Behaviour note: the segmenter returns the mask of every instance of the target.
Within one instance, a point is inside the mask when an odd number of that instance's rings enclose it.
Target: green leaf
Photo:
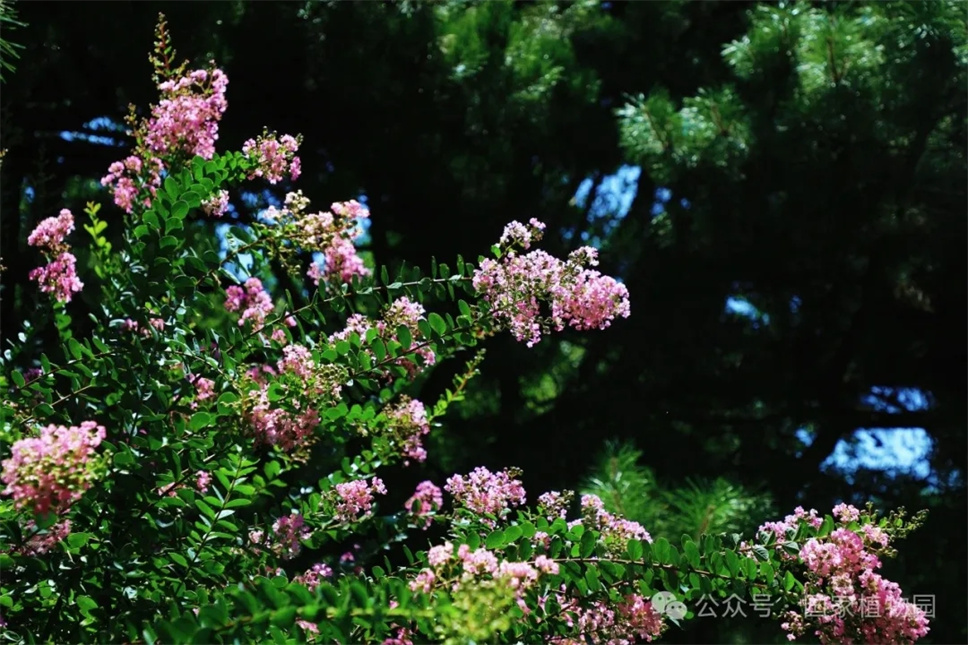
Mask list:
[[[188,203],[182,200],[179,200],[173,204],[172,209],[172,217],[175,219],[181,220],[186,217],[190,209],[190,207]]]
[[[471,316],[471,311],[470,307],[467,302],[462,299],[458,301],[458,307],[462,315]]]
[[[175,181],[173,177],[169,175],[164,181],[164,189],[166,193],[170,196],[173,201],[181,193],[179,184]]]
[[[431,312],[428,317],[428,321],[430,325],[438,334],[443,335],[446,333],[447,329],[446,323],[442,317],[435,312]]]
[[[201,411],[195,413],[191,418],[189,424],[189,428],[194,431],[196,431],[211,425],[214,418],[211,413]]]
[[[507,543],[515,542],[522,536],[523,532],[522,527],[515,525],[513,525],[504,530],[504,538]]]
[[[387,352],[386,345],[383,340],[379,338],[374,338],[370,344],[370,346],[373,351],[374,356],[378,362],[382,362],[386,358]]]
[[[11,377],[17,387],[25,387],[25,378],[20,372],[15,370],[15,371],[11,372]]]
[[[774,581],[775,574],[774,570],[772,566],[769,562],[763,562],[760,566],[760,571],[765,577],[767,585],[773,586],[772,585]]]
[[[69,351],[74,358],[80,360],[83,354],[82,348],[80,344],[74,337],[69,338],[67,342]]]
[[[287,393],[285,387],[278,383],[272,383],[267,391],[267,395],[269,400],[274,402],[282,399],[286,397]],[[348,343],[347,346],[348,349]]]
[[[497,530],[490,533],[485,540],[485,548],[493,550],[504,546],[505,540],[504,532],[500,530]]]
[[[629,559],[637,561],[642,559],[644,551],[641,540],[633,539],[628,541],[627,552]]]
[[[215,514],[214,510],[203,501],[200,499],[195,499],[195,506],[206,516],[210,518],[214,518]]]
[[[598,537],[594,531],[588,530],[582,535],[581,540],[580,554],[582,558],[589,558],[595,551],[598,539]]]
[[[832,517],[828,515],[825,518],[818,531],[817,537],[821,538],[825,537],[831,533],[834,527],[834,521]]]
[[[231,404],[236,402],[239,400],[239,396],[233,392],[227,391],[220,395],[218,399],[218,404]]]
[[[788,569],[785,573],[783,580],[783,587],[786,592],[788,592],[792,590],[796,584],[796,580],[792,573]]]
[[[400,325],[396,331],[398,340],[404,349],[409,349],[412,344],[412,334],[409,328],[404,325]]]
[[[690,565],[694,567],[698,568],[700,564],[700,553],[697,544],[686,536],[683,537],[683,551]]]
[[[98,603],[90,597],[85,595],[78,595],[75,599],[75,604],[79,607],[82,612],[88,612],[98,607]]]
[[[184,567],[188,567],[188,561],[185,557],[178,553],[173,552],[168,554],[171,560],[177,564]]]

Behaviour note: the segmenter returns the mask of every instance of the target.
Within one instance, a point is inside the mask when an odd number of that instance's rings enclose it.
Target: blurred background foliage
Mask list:
[[[601,248],[604,272],[620,276],[631,292],[633,316],[600,333],[559,335],[530,350],[503,335],[488,342],[488,356],[464,403],[435,430],[427,468],[395,474],[399,490],[475,466],[523,466],[529,492],[566,487],[601,495],[607,504],[671,539],[704,531],[746,533],[800,504],[826,512],[837,501],[932,510],[925,528],[911,537],[885,571],[909,593],[936,596],[930,643],[966,642],[966,248],[966,4],[958,2],[533,2],[481,1],[411,2],[10,3],[0,3],[2,177],[0,175],[1,334],[4,348],[42,307],[26,276],[38,260],[25,238],[38,220],[91,199],[110,203],[98,180],[129,145],[120,124],[130,102],[143,107],[155,99],[147,60],[156,14],[166,12],[179,54],[200,65],[213,57],[231,79],[219,144],[233,149],[264,127],[304,134],[302,190],[318,204],[364,196],[374,215],[365,244],[374,261],[392,266],[483,255],[510,219],[547,221],[546,249],[559,255],[586,243]],[[667,637],[680,642],[773,642],[780,638],[773,622],[754,618],[701,619]],[[243,225],[284,192],[234,194],[231,221]],[[421,397],[432,402],[463,365],[442,365],[421,386]],[[70,308],[97,310],[97,277],[84,275],[89,286]],[[120,212],[104,208],[108,238],[119,238]],[[218,244],[218,229],[198,225],[197,244]],[[299,286],[278,275],[278,287],[301,297]]]

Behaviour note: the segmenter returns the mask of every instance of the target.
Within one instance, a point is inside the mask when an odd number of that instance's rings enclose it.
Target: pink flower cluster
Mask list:
[[[506,470],[494,474],[483,467],[478,467],[466,477],[455,475],[448,479],[444,489],[454,497],[455,502],[478,515],[501,516],[513,506],[525,504],[525,491],[521,482]],[[488,525],[495,525],[494,519],[486,517],[481,519]]]
[[[422,402],[404,396],[399,403],[389,408],[386,413],[388,421],[388,433],[399,446],[405,458],[404,465],[409,465],[409,459],[413,459],[419,462],[424,462],[428,454],[422,445],[422,437],[429,433],[430,429],[425,408]]]
[[[254,330],[258,331],[263,327],[266,317],[273,312],[273,303],[268,293],[264,289],[260,279],[252,277],[245,282],[244,289],[233,284],[226,289],[227,298],[224,307],[231,312],[242,311],[238,325],[243,326],[247,320],[252,322]]]
[[[131,134],[137,138],[138,143],[134,153],[123,160],[112,163],[100,184],[110,187],[115,204],[130,214],[139,200],[148,207],[161,184],[161,176],[166,169],[165,160],[169,163],[176,157],[191,157],[197,155],[210,160],[215,152],[215,142],[218,138],[218,124],[227,107],[225,96],[228,79],[220,69],[208,70],[192,70],[179,77],[164,81],[157,86],[161,97],[159,104],[151,107],[151,116],[140,123]]]
[[[188,379],[194,386],[196,390],[196,395],[195,400],[191,405],[192,409],[196,409],[199,402],[211,399],[215,396],[214,388],[215,384],[213,380],[195,375],[190,375]]]
[[[472,551],[467,544],[461,544],[455,554],[452,542],[433,547],[428,551],[428,563],[431,567],[422,569],[410,583],[410,590],[431,593],[435,587],[440,586],[449,581],[451,592],[465,584],[481,580],[491,580],[503,587],[508,587],[514,591],[516,603],[526,615],[531,611],[524,600],[524,593],[535,586],[541,574],[558,575],[559,567],[556,562],[542,555],[537,556],[533,563],[499,560],[494,553],[482,547]]]
[[[649,642],[661,634],[665,627],[661,614],[653,608],[651,602],[636,594],[629,594],[614,608],[604,601],[596,601],[584,608],[578,600],[564,597],[563,593],[558,593],[558,602],[562,608],[566,624],[577,631],[576,637],[554,637],[549,642],[558,645],[583,645],[587,642],[602,642],[611,645],[632,645],[643,640]]]
[[[34,520],[28,520],[24,526],[23,533],[30,536],[26,541],[15,553],[30,556],[37,556],[46,554],[71,533],[71,522],[68,518],[56,523],[43,532],[39,532]]]
[[[161,176],[165,166],[162,161],[156,157],[149,157],[146,164],[141,157],[136,155],[130,155],[123,160],[114,162],[109,166],[108,174],[103,177],[100,182],[102,186],[109,186],[116,205],[128,213],[132,212],[140,194],[142,194],[142,205],[150,206],[151,202],[162,182]]]
[[[64,251],[66,236],[74,230],[74,219],[70,210],[62,209],[57,217],[50,217],[41,221],[28,237],[28,244],[53,252]]]
[[[499,243],[502,248],[509,249],[515,246],[520,246],[523,250],[528,250],[534,242],[539,242],[547,225],[534,218],[532,218],[527,226],[516,221],[507,224],[501,237]]]
[[[60,513],[79,498],[91,485],[96,476],[97,461],[94,455],[97,447],[106,436],[105,428],[92,421],[87,421],[78,426],[69,427],[50,425],[42,429],[39,437],[19,440],[13,444],[11,457],[3,462],[2,481],[7,484],[4,493],[13,496],[16,508],[31,507],[37,514]]]
[[[220,218],[227,212],[229,204],[229,193],[225,190],[220,190],[217,194],[202,202],[201,207],[206,214],[213,217]]]
[[[434,513],[442,508],[443,504],[442,490],[430,481],[422,481],[417,487],[414,494],[405,502],[404,507],[414,518],[424,518],[424,528],[428,528],[432,522],[432,517]]]
[[[53,294],[56,300],[66,303],[71,301],[73,293],[80,292],[84,285],[78,278],[76,272],[76,258],[70,251],[65,239],[68,234],[74,230],[74,219],[70,210],[62,209],[57,217],[47,218],[41,221],[28,238],[28,244],[40,248],[48,259],[48,264],[31,270],[27,278],[37,281],[42,292]]]
[[[309,349],[298,344],[283,347],[283,356],[277,363],[278,371],[270,366],[260,366],[249,369],[245,375],[251,382],[245,401],[245,417],[259,443],[275,446],[290,453],[292,458],[303,459],[307,456],[306,450],[315,439],[314,433],[320,422],[318,408],[339,398],[346,377],[345,370],[337,366],[316,364]],[[284,408],[270,401],[269,390],[272,384],[285,387]],[[278,377],[272,383],[267,379],[267,375]]]
[[[610,541],[618,548],[624,551],[628,540],[634,539],[652,542],[651,536],[639,523],[614,516],[605,510],[602,500],[594,495],[584,495],[581,499],[581,506],[583,518],[583,524],[588,528],[598,531],[602,534],[602,539],[607,545]]]
[[[183,154],[211,159],[216,151],[214,145],[218,137],[218,124],[227,107],[225,96],[228,80],[222,71],[214,67],[210,70],[192,70],[182,77],[162,82],[157,86],[162,98],[158,105],[152,107],[151,116],[145,127],[145,145],[156,157],[166,157],[178,154]]]
[[[315,429],[319,426],[320,420],[318,412],[311,408],[298,409],[294,412],[273,406],[269,399],[268,386],[264,386],[254,395],[254,403],[246,416],[246,420],[252,429],[258,442],[266,445],[275,446],[284,451],[295,451],[308,447],[311,443]],[[294,400],[291,407],[298,408],[300,404],[299,400]]]
[[[758,529],[758,533],[772,533],[780,543],[791,538],[796,532],[801,521],[815,529],[819,528],[823,524],[823,519],[819,517],[816,510],[812,509],[808,512],[802,507],[796,507],[793,514],[786,516],[782,521],[776,522],[768,522],[764,524]]]
[[[412,632],[407,628],[403,627],[399,627],[394,635],[384,640],[382,645],[414,645],[412,639]]]
[[[286,134],[279,138],[276,133],[265,132],[256,139],[249,139],[243,145],[242,151],[246,158],[255,163],[255,167],[250,173],[249,178],[263,177],[271,184],[275,184],[284,179],[287,173],[294,182],[301,175],[301,160],[296,154],[301,143],[301,137],[294,137]]]
[[[500,260],[485,259],[474,274],[473,284],[491,308],[491,314],[498,325],[508,327],[516,338],[530,347],[539,342],[543,334],[551,330],[560,331],[567,325],[579,330],[606,329],[616,317],[629,317],[630,311],[627,287],[614,279],[584,267],[597,265],[597,251],[591,247],[583,247],[571,253],[565,263],[540,250],[521,255],[509,249]],[[536,220],[532,220],[530,229],[514,221],[506,229],[501,242],[513,242],[527,249],[544,226]],[[550,316],[541,316],[542,305],[550,307]]]
[[[125,319],[122,324],[122,328],[126,331],[139,333],[143,337],[148,338],[151,334],[150,330],[146,327],[142,327],[138,322],[131,319]],[[148,325],[161,333],[165,328],[165,321],[161,318],[153,317],[148,320]]]
[[[571,503],[574,493],[570,491],[561,492],[555,491],[550,491],[540,495],[538,499],[539,508],[544,514],[546,518],[550,521],[560,518],[566,518],[568,507]]]
[[[381,479],[374,476],[368,484],[366,480],[357,480],[336,484],[335,517],[339,522],[348,523],[354,522],[360,519],[371,511],[375,494],[385,495],[387,491]]]
[[[310,569],[299,575],[294,577],[293,581],[305,585],[310,592],[315,592],[319,586],[323,579],[333,577],[333,571],[329,566],[323,563],[318,563],[313,565]]]
[[[305,520],[301,514],[293,512],[291,515],[278,518],[272,526],[272,535],[271,539],[260,530],[250,531],[249,538],[252,543],[266,548],[278,557],[284,560],[288,560],[298,556],[302,549],[301,541],[309,538],[311,534],[310,528],[305,525]]]
[[[780,627],[788,633],[788,639],[793,640],[811,630],[821,643],[912,643],[929,633],[928,620],[923,609],[903,599],[900,587],[875,572],[882,566],[878,554],[888,547],[891,538],[884,529],[861,517],[860,511],[852,506],[840,503],[833,511],[840,525],[827,536],[810,538],[800,547],[799,558],[806,570],[805,591],[802,612],[789,611]],[[770,523],[761,527],[760,532],[774,533],[782,541],[789,539],[801,521],[817,529],[822,523],[814,509],[808,513],[800,508],[781,523]],[[859,530],[852,530],[848,525],[862,520]]]
[[[203,493],[207,492],[211,484],[212,479],[211,474],[205,471],[196,471],[194,486],[198,492]],[[187,488],[184,484],[177,483],[173,483],[157,488],[156,492],[159,496],[176,497],[178,491]]]
[[[419,329],[418,323],[424,316],[425,310],[421,304],[410,301],[407,297],[400,297],[390,305],[383,315],[383,319],[373,322],[361,314],[353,314],[347,319],[346,326],[342,331],[332,334],[329,338],[329,342],[348,341],[352,333],[357,333],[363,340],[371,328],[377,330],[379,336],[384,342],[395,339],[398,327],[402,325],[410,331],[413,342],[410,353],[422,359],[422,366],[407,356],[401,356],[393,360],[396,364],[405,368],[411,380],[425,367],[435,364],[437,357],[430,347],[422,344],[423,336]],[[369,354],[374,365],[378,364],[376,357],[368,348],[363,350]],[[390,372],[383,371],[385,376]]]
[[[283,356],[277,363],[278,375],[289,375],[298,385],[300,391],[313,397],[327,397],[333,399],[339,398],[343,384],[334,372],[316,363],[309,349],[299,344],[294,344],[283,348]]]
[[[302,249],[323,253],[324,265],[312,264],[307,273],[317,286],[324,281],[338,280],[344,283],[349,282],[353,276],[367,276],[371,273],[357,253],[353,240],[361,234],[360,222],[369,217],[369,211],[355,200],[332,204],[328,212],[307,213],[310,201],[299,191],[286,194],[284,207],[280,210],[272,206],[263,212],[263,217],[279,225],[282,229],[282,235],[294,242]]]

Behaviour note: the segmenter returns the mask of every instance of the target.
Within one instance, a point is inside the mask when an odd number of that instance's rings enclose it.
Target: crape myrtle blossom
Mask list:
[[[123,320],[121,326],[124,331],[139,333],[143,337],[148,339],[151,335],[151,331],[146,327],[150,326],[159,332],[163,332],[165,328],[165,323],[162,318],[152,317],[148,321],[148,326],[143,327],[136,321],[129,318]]]
[[[30,508],[37,514],[60,513],[80,498],[97,477],[100,460],[95,455],[95,450],[107,434],[105,428],[92,421],[85,421],[79,426],[64,427],[52,425],[42,428],[39,437],[21,439],[13,444],[11,457],[3,462],[2,481],[7,485],[3,492],[13,497],[17,509]]]
[[[28,237],[28,244],[39,248],[49,260],[45,266],[35,268],[29,272],[28,279],[38,282],[41,292],[52,294],[57,301],[67,303],[71,301],[73,293],[81,292],[84,285],[76,275],[76,259],[65,240],[67,235],[74,230],[74,219],[70,210],[62,209],[57,217],[43,219]]]
[[[215,143],[218,138],[218,124],[227,107],[225,95],[228,82],[227,76],[213,65],[208,69],[199,69],[177,73],[156,85],[161,98],[158,104],[151,106],[150,116],[138,122],[133,113],[128,120],[133,125],[129,133],[138,141],[132,154],[121,161],[113,162],[100,184],[109,187],[116,205],[130,214],[138,202],[149,207],[161,184],[162,175],[173,161],[199,156],[209,160],[215,155]],[[215,197],[216,203],[220,203],[220,195]]]
[[[39,532],[36,523],[32,520],[27,521],[23,533],[30,536],[23,545],[16,553],[28,556],[37,556],[46,554],[70,534],[72,525],[70,519],[64,519],[54,524],[43,532]]]
[[[427,555],[430,567],[419,571],[409,585],[412,591],[430,594],[436,587],[455,592],[465,585],[484,586],[496,584],[514,591],[514,600],[525,614],[531,611],[524,599],[525,593],[535,586],[542,574],[556,575],[559,571],[558,563],[540,554],[533,563],[501,560],[494,553],[483,547],[472,551],[467,544],[461,544],[456,550],[451,542],[432,547]]]
[[[250,543],[265,548],[283,560],[289,560],[298,556],[302,549],[301,541],[310,538],[312,531],[306,524],[302,515],[294,511],[290,515],[280,517],[274,522],[270,536],[261,530],[252,530],[249,534]]]
[[[626,595],[621,603],[613,606],[603,601],[595,601],[588,605],[576,599],[564,596],[564,585],[561,592],[556,595],[566,624],[577,631],[575,637],[553,637],[548,642],[557,645],[583,645],[588,642],[601,642],[613,645],[632,645],[641,640],[650,642],[661,634],[665,627],[662,617],[652,606],[651,602],[636,593]]]
[[[315,592],[321,583],[323,579],[332,578],[333,574],[333,569],[324,563],[316,563],[309,569],[302,574],[295,576],[293,581],[303,584],[307,587],[310,592]]]
[[[279,236],[291,241],[302,250],[323,254],[323,264],[313,263],[306,274],[317,287],[324,282],[348,283],[355,276],[365,277],[372,274],[359,256],[353,242],[362,232],[360,223],[369,217],[369,211],[355,200],[333,203],[329,211],[312,213],[308,212],[310,201],[299,191],[287,193],[282,210],[272,206],[262,212],[262,218],[279,226]]]
[[[568,508],[574,496],[573,491],[550,491],[539,496],[538,500],[539,508],[544,514],[547,519],[552,522],[556,519],[566,517]]]
[[[301,454],[312,444],[315,429],[319,426],[320,420],[318,411],[312,408],[303,407],[299,401],[294,401],[291,405],[295,410],[291,411],[275,406],[270,399],[268,386],[260,389],[249,399],[252,403],[245,417],[256,438],[257,443],[276,447],[285,452],[292,452],[292,458],[301,459],[306,455]]]
[[[428,528],[432,522],[432,517],[434,513],[442,508],[443,504],[442,490],[430,481],[424,481],[417,485],[414,495],[405,502],[404,507],[411,515],[415,519],[423,518],[424,522],[424,528]]]
[[[602,500],[594,495],[584,495],[581,499],[581,506],[583,518],[582,522],[586,527],[600,532],[605,543],[623,552],[629,539],[636,539],[652,543],[652,537],[639,523],[615,516],[605,510]]]
[[[194,480],[194,489],[201,493],[206,493],[211,485],[212,477],[210,473],[201,470],[196,472]],[[159,496],[176,497],[179,490],[187,489],[186,483],[172,482],[172,483],[156,488],[155,491]]]
[[[346,369],[342,365],[316,363],[309,348],[298,344],[293,344],[282,348],[282,356],[274,367],[265,365],[252,367],[247,371],[243,386],[243,416],[257,443],[277,447],[299,462],[308,458],[308,449],[316,439],[315,432],[320,423],[320,411],[339,399],[343,386],[348,380]],[[282,388],[282,397],[270,397],[270,387]]]
[[[425,310],[423,306],[410,300],[406,297],[399,297],[385,311],[381,320],[372,321],[362,314],[353,314],[347,319],[345,329],[331,335],[328,340],[333,344],[340,341],[348,341],[352,333],[356,333],[364,340],[369,329],[376,329],[379,337],[384,341],[395,340],[398,328],[404,325],[410,332],[413,342],[409,353],[421,358],[423,365],[406,356],[400,356],[392,361],[407,370],[408,377],[412,379],[424,368],[435,364],[436,356],[432,348],[424,343],[424,339],[418,325],[420,320],[424,319]],[[362,351],[369,354],[373,365],[379,365],[379,361],[370,349],[365,346]],[[383,369],[383,375],[389,378],[390,372]]]
[[[806,539],[797,553],[786,555],[787,561],[799,561],[805,569],[806,576],[801,611],[788,611],[781,626],[791,641],[810,633],[822,643],[912,643],[929,633],[928,621],[924,609],[906,601],[898,585],[875,572],[882,564],[879,555],[886,553],[891,538],[888,533],[853,506],[841,503],[832,510],[838,524],[828,535]],[[823,522],[814,509],[808,512],[798,508],[781,522],[765,523],[757,532],[762,536],[775,535],[778,548],[796,534],[801,522],[817,530]],[[751,549],[751,545],[743,544],[741,550]]]
[[[430,428],[425,408],[423,403],[405,396],[398,403],[390,407],[386,412],[388,423],[388,433],[405,457],[404,465],[410,465],[410,458],[420,462],[426,461],[427,453],[422,444],[422,437],[430,432]]]
[[[485,259],[474,273],[473,285],[491,307],[491,314],[498,325],[510,329],[515,338],[531,347],[540,341],[543,334],[551,330],[561,331],[567,326],[580,330],[606,329],[616,317],[629,317],[630,311],[627,287],[613,279],[587,267],[598,265],[597,250],[591,247],[581,247],[570,254],[564,262],[540,250],[521,255],[509,248],[499,260]],[[526,249],[539,237],[544,225],[533,219],[529,228],[515,221],[506,226],[501,245],[515,244]],[[549,309],[551,313],[543,313],[543,308]]]
[[[227,212],[229,205],[229,192],[221,189],[218,193],[202,202],[201,206],[203,210],[207,215],[218,218],[222,217]]]
[[[274,307],[271,298],[264,288],[260,279],[253,277],[244,282],[244,288],[236,285],[229,286],[226,290],[226,296],[225,309],[231,312],[241,311],[241,317],[238,322],[239,326],[243,326],[248,321],[252,322],[254,330],[258,331],[263,327],[266,317],[273,312]]]
[[[242,151],[246,158],[256,163],[250,174],[249,179],[264,178],[271,184],[275,184],[285,179],[287,173],[293,182],[301,175],[301,160],[296,154],[301,144],[301,136],[284,135],[280,137],[275,133],[264,132],[256,139],[249,139],[243,144]]]
[[[108,169],[108,174],[101,179],[101,185],[109,187],[116,205],[127,213],[131,213],[138,202],[139,195],[143,195],[141,205],[150,206],[151,202],[162,182],[162,174],[164,170],[164,163],[156,157],[149,157],[144,162],[140,156],[131,155],[121,161],[113,162]]]
[[[28,278],[37,281],[42,292],[52,294],[57,301],[67,303],[72,300],[72,293],[80,292],[84,285],[78,278],[76,274],[76,257],[70,253],[62,253],[51,261],[46,266],[35,268],[29,273]]]
[[[166,157],[181,153],[189,157],[198,156],[211,160],[215,152],[214,144],[218,137],[218,124],[227,107],[225,95],[228,82],[227,76],[213,65],[209,70],[201,69],[188,71],[185,75],[162,82],[157,86],[162,98],[158,105],[152,106],[151,115],[146,124],[144,141],[147,148],[158,157]]]
[[[348,523],[358,521],[368,514],[372,509],[375,494],[385,495],[387,491],[381,479],[373,477],[369,483],[365,480],[357,480],[337,484],[334,488],[335,517],[339,522]]]
[[[484,467],[479,467],[466,476],[454,475],[448,479],[444,489],[454,497],[455,504],[459,504],[464,508],[478,515],[487,516],[501,516],[513,506],[519,506],[525,503],[525,491],[520,480],[514,478],[521,474],[516,470],[503,470],[493,474]],[[483,517],[482,521],[491,527],[497,523],[489,517]]]
[[[392,636],[383,641],[382,645],[414,645],[410,629],[403,627],[398,627]]]
[[[190,375],[188,378],[189,382],[193,384],[196,390],[196,395],[195,400],[191,406],[193,410],[197,408],[198,402],[208,400],[213,398],[215,393],[214,390],[215,383],[213,380],[195,375]]]
[[[75,229],[74,219],[71,211],[67,209],[62,209],[57,217],[50,217],[41,221],[28,237],[28,245],[37,247],[44,251],[48,251],[55,255],[68,250],[65,240],[68,234]]]

